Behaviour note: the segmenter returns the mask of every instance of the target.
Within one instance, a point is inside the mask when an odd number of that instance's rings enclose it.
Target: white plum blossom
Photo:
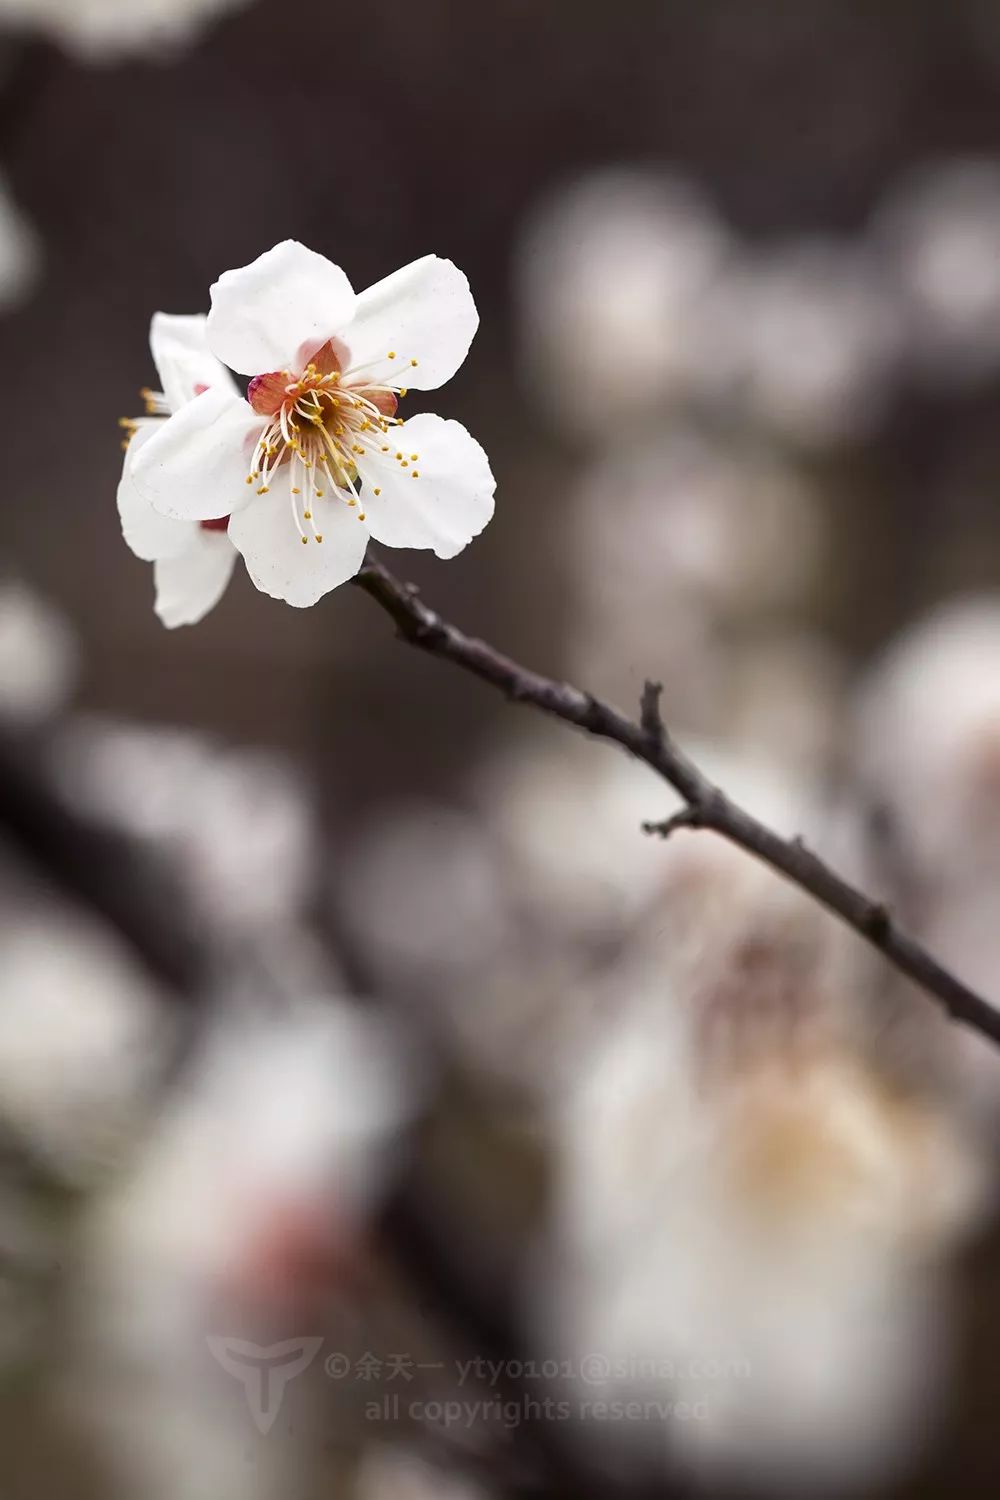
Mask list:
[[[170,56],[191,43],[216,16],[240,8],[247,0],[0,0],[0,20],[6,26],[22,27],[47,34],[66,50],[88,61],[114,61],[131,54]]]
[[[226,534],[225,522],[171,519],[157,512],[132,480],[132,468],[138,453],[170,416],[211,388],[239,400],[237,388],[228,370],[208,350],[205,315],[181,316],[155,313],[150,330],[151,350],[164,390],[144,390],[146,417],[121,420],[127,431],[125,468],[118,492],[118,506],[125,542],[140,559],[153,562],[156,591],[155,610],[167,627],[197,623],[217,604],[231,576],[236,554]]]
[[[460,424],[426,412],[403,421],[395,412],[408,388],[435,389],[452,376],[465,358],[479,321],[467,279],[451,262],[428,254],[356,296],[343,270],[296,241],[284,241],[244,268],[225,273],[213,287],[206,329],[209,350],[216,359],[250,379],[246,399],[219,382],[175,410],[167,423],[128,449],[125,482],[162,517],[190,523],[228,523],[228,533],[259,590],[296,606],[308,606],[358,572],[370,537],[391,547],[431,548],[441,558],[454,557],[492,518],[495,483],[484,450]]]

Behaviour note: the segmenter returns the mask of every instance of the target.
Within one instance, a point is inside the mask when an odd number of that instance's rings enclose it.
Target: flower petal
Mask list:
[[[241,398],[228,391],[211,388],[195,398],[160,425],[140,446],[130,470],[135,489],[161,514],[179,519],[198,520],[224,516],[247,504],[253,493],[246,480],[255,443],[261,431],[262,421]]]
[[[479,323],[478,314],[466,276],[450,261],[430,254],[398,270],[358,295],[354,319],[341,336],[349,351],[348,372],[358,366],[373,367],[377,378],[391,379],[393,384],[416,389],[434,389],[448,380],[463,363]]]
[[[268,495],[254,496],[252,504],[231,519],[229,535],[244,557],[250,577],[259,590],[296,607],[306,607],[357,573],[364,556],[368,539],[367,528],[358,521],[358,511],[334,495],[313,502],[316,522],[324,541],[317,543],[311,536],[304,546],[292,516],[288,471],[283,469],[272,481]]]
[[[209,350],[206,331],[207,319],[205,315],[174,315],[158,312],[153,315],[150,331],[150,348],[170,410],[175,411],[199,394],[199,390],[218,387],[238,395],[236,385],[229,371]]]
[[[485,451],[459,422],[421,413],[392,431],[394,450],[404,452],[409,465],[405,469],[390,455],[366,458],[361,466],[363,502],[368,530],[374,539],[393,547],[430,548],[441,558],[452,558],[482,531],[493,515],[495,483]]]
[[[336,265],[294,240],[280,243],[246,267],[224,273],[211,289],[211,306],[207,327],[209,344],[215,355],[235,371],[250,376],[285,368],[298,371],[308,358],[352,319],[356,298],[346,274]]]
[[[156,590],[155,610],[162,623],[169,628],[197,623],[211,610],[221,597],[231,576],[236,556],[236,550],[225,533],[195,528],[186,551],[177,556],[158,560],[153,567]]]
[[[132,477],[132,469],[138,452],[153,435],[160,424],[154,420],[140,425],[133,435],[126,451],[123,473],[117,492],[117,502],[124,540],[136,556],[147,562],[177,555],[189,544],[193,523],[169,518],[156,511],[146,497],[137,490]]]

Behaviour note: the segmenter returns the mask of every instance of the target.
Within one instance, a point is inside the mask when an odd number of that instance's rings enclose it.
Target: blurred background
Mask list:
[[[636,711],[645,677],[663,681],[666,722],[730,792],[891,904],[942,960],[988,996],[1000,996],[1000,13],[994,1],[654,0],[336,5],[325,0],[0,0],[0,388],[8,415],[0,528],[0,1419],[5,1495],[104,1500],[513,1495],[993,1495],[1000,1467],[1000,1247],[995,1210],[1000,1061],[773,875],[700,833],[654,845],[638,828],[676,805],[652,775],[401,644],[373,601],[349,587],[300,612],[256,592],[243,572],[201,625],[166,631],[152,612],[152,571],[123,545],[116,507],[122,417],[155,379],[147,341],[151,313],[207,311],[209,284],[289,236],[340,263],[358,289],[430,251],[467,272],[483,319],[468,361],[433,408],[462,419],[488,451],[498,483],[495,521],[457,561],[381,553],[435,608],[517,659]],[[312,1339],[265,1425],[248,1397],[262,1349]]]

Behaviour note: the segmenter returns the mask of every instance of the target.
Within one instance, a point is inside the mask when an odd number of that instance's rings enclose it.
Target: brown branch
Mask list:
[[[900,971],[934,997],[952,1019],[973,1028],[1000,1045],[1000,1011],[954,976],[896,924],[889,909],[847,882],[806,847],[801,838],[785,839],[740,807],[706,777],[672,740],[659,713],[660,685],[648,682],[643,692],[639,723],[577,688],[530,671],[443,619],[421,601],[414,587],[400,582],[381,563],[368,559],[354,581],[390,615],[404,641],[467,670],[495,687],[513,702],[526,703],[596,737],[616,743],[661,776],[683,798],[684,809],[662,823],[644,825],[647,832],[666,836],[681,827],[710,829],[767,864],[844,921]]]

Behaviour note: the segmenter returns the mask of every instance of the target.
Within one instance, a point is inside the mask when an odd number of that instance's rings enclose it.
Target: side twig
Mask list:
[[[683,798],[683,810],[661,823],[645,824],[645,831],[666,837],[681,827],[709,829],[767,864],[844,921],[900,971],[930,994],[953,1020],[975,1029],[1000,1046],[1000,1011],[935,960],[932,955],[898,926],[888,908],[847,882],[796,838],[785,839],[747,812],[705,776],[671,738],[660,715],[660,684],[648,682],[643,692],[638,723],[585,691],[526,669],[481,640],[468,636],[423,603],[412,586],[404,584],[377,561],[368,560],[354,580],[393,620],[402,639],[483,679],[512,701],[530,705],[596,737],[616,743],[663,778]]]

